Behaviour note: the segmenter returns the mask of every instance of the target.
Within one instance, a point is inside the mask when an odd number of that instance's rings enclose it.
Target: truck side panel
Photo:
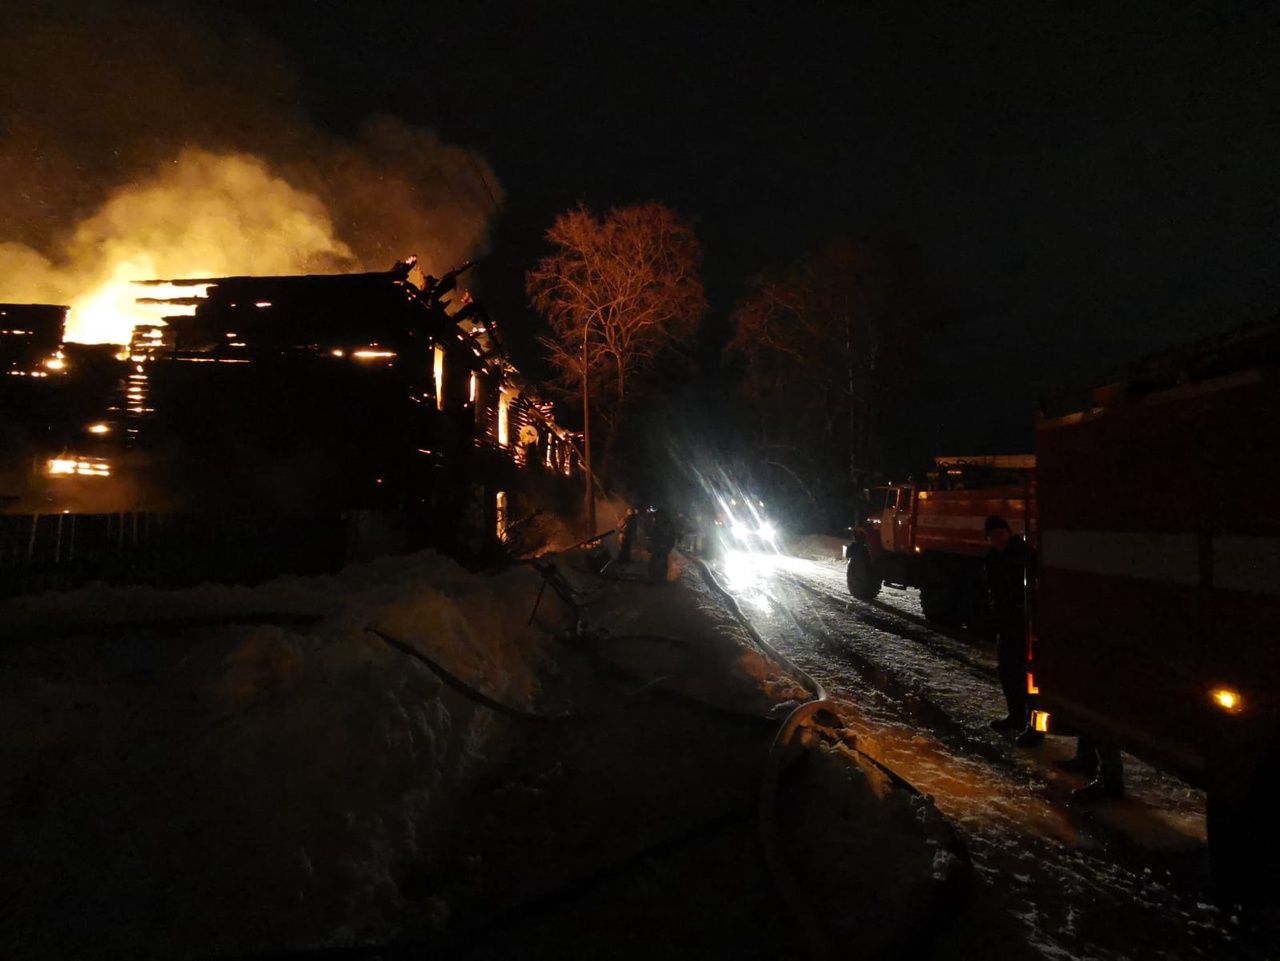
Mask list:
[[[1190,385],[1040,424],[1037,455],[1041,556],[1032,675],[1045,709],[1201,784],[1208,778],[1246,779],[1262,745],[1272,737],[1280,659],[1275,637],[1280,618],[1280,516],[1275,489],[1277,457],[1269,435],[1280,414],[1280,384],[1274,375],[1253,371]],[[1231,719],[1213,706],[1208,693],[1219,684],[1243,693],[1245,710]]]
[[[991,490],[957,490],[923,491],[918,494],[914,545],[922,552],[934,550],[976,556],[985,555],[990,547],[984,531],[986,517],[997,515],[1006,519],[1015,534],[1026,538],[1033,505],[1029,502],[1027,490],[1019,488]]]
[[[1072,719],[1080,728],[1118,742],[1185,777],[1194,777],[1203,762],[1202,724],[1196,716],[1202,701],[1199,667],[1202,635],[1186,626],[1204,621],[1204,605],[1196,590],[1165,582],[1062,568],[1054,532],[1045,531],[1042,540],[1042,564],[1036,604],[1037,641],[1031,677],[1042,694],[1040,706],[1061,720]]]

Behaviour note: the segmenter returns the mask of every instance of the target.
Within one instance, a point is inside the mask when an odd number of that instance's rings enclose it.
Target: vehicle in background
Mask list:
[[[718,534],[725,547],[735,550],[756,552],[761,551],[777,552],[779,531],[767,514],[762,500],[742,492],[718,499],[715,522]]]
[[[1030,455],[939,457],[924,480],[889,484],[867,492],[867,513],[852,529],[851,539],[846,548],[848,589],[853,596],[866,601],[876,597],[883,584],[920,590],[922,611],[931,622],[948,626],[964,626],[983,634],[989,630],[989,608],[983,578],[983,560],[989,548],[984,532],[984,520],[993,514],[1005,518],[1014,534],[1025,537],[1034,545],[1035,492],[1033,476],[1036,458]]]

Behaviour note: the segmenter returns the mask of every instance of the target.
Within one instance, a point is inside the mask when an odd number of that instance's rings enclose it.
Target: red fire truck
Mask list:
[[[1094,408],[1039,421],[1036,476],[1039,523],[1039,574],[1032,617],[1030,688],[1036,701],[1033,722],[1041,731],[1092,734],[1178,775],[1208,792],[1210,850],[1216,879],[1232,884],[1247,876],[1248,863],[1262,864],[1275,885],[1272,861],[1280,851],[1274,805],[1280,794],[1280,504],[1277,494],[1276,424],[1280,423],[1280,323],[1271,323],[1142,363],[1118,382],[1097,392]]]
[[[981,562],[989,547],[984,532],[984,520],[991,515],[1003,516],[1015,534],[1034,539],[1035,506],[1032,475],[1036,459],[1028,454],[999,456],[939,457],[925,480],[886,485],[872,492],[869,515],[853,528],[851,542],[846,546],[848,587],[853,596],[868,601],[878,594],[883,583],[920,589],[922,610],[931,622],[950,625],[964,625],[981,632],[987,629],[986,605]]]

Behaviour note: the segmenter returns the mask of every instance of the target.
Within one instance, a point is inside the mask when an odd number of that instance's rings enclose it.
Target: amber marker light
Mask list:
[[[1237,691],[1227,687],[1220,686],[1213,688],[1210,692],[1210,696],[1214,704],[1223,711],[1233,714],[1240,713],[1244,708],[1242,695]]]
[[[1031,727],[1035,730],[1042,733],[1048,733],[1049,729],[1050,716],[1049,712],[1034,710],[1031,713]]]

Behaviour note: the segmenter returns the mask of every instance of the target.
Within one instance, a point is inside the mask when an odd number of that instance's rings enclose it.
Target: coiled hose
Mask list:
[[[732,595],[716,579],[709,567],[701,559],[694,559],[703,581],[723,602],[759,649],[780,664],[811,693],[811,699],[797,706],[783,720],[771,744],[766,773],[761,785],[758,801],[757,833],[769,872],[786,908],[803,934],[810,956],[821,961],[831,957],[831,948],[823,929],[810,907],[787,862],[778,839],[777,804],[779,782],[785,769],[800,756],[798,733],[832,705],[824,686],[761,638]],[[506,704],[458,678],[420,650],[376,628],[367,629],[391,647],[422,662],[452,689],[502,715],[524,720],[551,721],[588,720],[597,715],[571,712],[555,713],[538,712]],[[582,600],[553,564],[534,564],[544,578],[543,590],[549,585],[569,606],[574,616],[573,636],[578,633]],[[716,713],[729,713],[756,718],[766,723],[778,723],[778,718],[730,711],[660,687],[662,677],[643,684],[637,691],[657,690],[669,696],[679,697]],[[593,666],[636,679],[618,666],[587,653]],[[681,639],[648,634],[614,638],[655,639],[675,644],[685,644]]]

